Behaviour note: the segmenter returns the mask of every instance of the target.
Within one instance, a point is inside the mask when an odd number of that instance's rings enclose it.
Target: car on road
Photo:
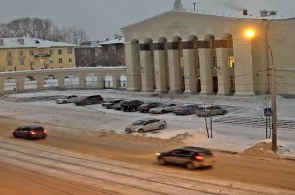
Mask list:
[[[227,110],[219,106],[199,106],[196,110],[196,115],[202,117],[200,116],[205,117],[206,115],[206,117],[210,116],[223,115],[227,114]]]
[[[119,103],[125,100],[121,99],[109,99],[107,100],[106,101],[102,103],[102,107],[104,107],[108,109],[112,109],[114,105]]]
[[[126,133],[131,133],[135,132],[142,133],[153,130],[158,130],[156,129],[162,130],[166,128],[167,126],[167,122],[164,120],[157,119],[151,118],[147,118],[145,119],[139,120],[126,127],[125,130]]]
[[[73,103],[77,106],[82,106],[95,104],[99,104],[103,102],[103,97],[100,95],[91,95],[93,96],[89,96],[78,100]]]
[[[157,160],[160,165],[173,164],[179,165],[186,166],[186,168],[192,170],[196,168],[203,167],[211,167],[215,165],[216,161],[216,157],[217,155],[212,153],[210,150],[203,148],[198,147],[194,147],[188,146],[190,147],[186,147],[178,149],[173,150],[168,152],[156,153]]]
[[[153,114],[164,114],[169,112],[173,112],[173,110],[178,106],[174,103],[165,103],[163,104],[162,104],[159,106],[155,108],[150,109],[149,112]]]
[[[195,114],[196,110],[198,107],[198,105],[194,104],[185,104],[181,106],[179,106],[173,110],[173,113],[177,115],[186,115]]]
[[[143,112],[150,112],[148,111],[152,108],[155,108],[161,105],[161,103],[157,102],[148,102],[150,103],[145,103],[141,105],[137,108],[138,111]]]
[[[12,135],[16,138],[36,139],[45,139],[47,136],[47,130],[43,127],[41,126],[30,125],[26,126],[20,127],[12,131]]]
[[[65,96],[64,98],[60,98],[55,100],[57,104],[60,104],[73,103],[79,99],[79,97],[75,95],[71,95],[69,96]]]
[[[127,100],[129,101],[124,101],[121,105],[121,110],[125,111],[124,112],[128,111],[132,111],[134,112],[138,110],[138,107],[142,105],[143,103],[144,105],[144,102],[137,100]]]

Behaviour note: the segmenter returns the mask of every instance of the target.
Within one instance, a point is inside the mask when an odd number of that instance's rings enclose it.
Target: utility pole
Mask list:
[[[196,3],[193,3],[194,7],[194,11],[196,11]]]
[[[275,73],[276,73],[275,67],[273,64],[271,67],[271,77],[272,83],[271,89],[272,87],[271,94],[272,112],[272,149],[275,153],[277,150],[277,114],[276,97],[276,77]]]

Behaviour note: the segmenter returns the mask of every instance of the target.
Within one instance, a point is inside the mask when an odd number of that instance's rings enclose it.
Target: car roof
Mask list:
[[[44,128],[42,126],[32,125],[28,125],[23,127],[32,128]]]
[[[141,120],[147,121],[150,120],[159,120],[161,119],[151,118],[146,118]]]
[[[181,148],[181,149],[197,152],[202,152],[211,151],[209,150],[204,148],[191,146],[186,146],[188,147]]]

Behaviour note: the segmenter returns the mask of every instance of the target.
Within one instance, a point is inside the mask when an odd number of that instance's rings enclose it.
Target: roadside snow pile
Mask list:
[[[264,157],[278,158],[279,157],[276,153],[272,151],[272,143],[268,141],[264,142],[261,142],[257,144],[252,147],[245,150],[241,155],[247,156]]]

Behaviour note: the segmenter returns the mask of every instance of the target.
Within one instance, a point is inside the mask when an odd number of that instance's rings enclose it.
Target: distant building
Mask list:
[[[104,42],[100,44],[102,48],[102,51],[105,63],[106,63],[105,66],[125,66],[125,51],[124,42],[124,38],[119,38],[117,39],[116,39]]]
[[[75,48],[75,52],[76,66],[79,67],[96,66],[100,66],[99,61],[102,57],[102,53],[100,43],[102,41],[86,41],[81,44],[80,47]]]
[[[40,69],[68,68],[75,67],[75,45],[70,44],[66,43],[49,41],[41,39],[36,38],[24,37],[19,38],[0,38],[0,72],[11,71],[18,71]]]

